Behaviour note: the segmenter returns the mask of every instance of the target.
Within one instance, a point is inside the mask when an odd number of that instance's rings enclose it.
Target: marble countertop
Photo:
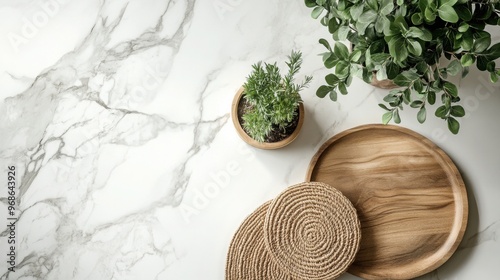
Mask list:
[[[339,103],[318,99],[314,94],[327,72],[318,55],[323,51],[318,39],[329,35],[318,21],[311,19],[303,1],[181,0],[114,1],[98,0],[56,0],[14,1],[0,0],[0,157],[2,189],[0,193],[0,279],[127,279],[212,280],[223,279],[226,254],[232,236],[244,218],[265,201],[270,200],[288,186],[303,181],[310,159],[325,140],[342,131],[359,125],[380,122],[382,111],[377,105],[386,93],[355,79],[348,95],[339,97]],[[484,74],[473,69],[468,77],[459,82],[467,115],[462,121],[461,133],[456,136],[449,133],[444,122],[430,117],[424,125],[418,123],[412,110],[402,111],[402,125],[428,137],[449,154],[463,175],[469,197],[469,223],[462,244],[449,261],[421,279],[498,279],[500,251],[500,149],[498,140],[500,136],[500,84],[491,85]],[[283,149],[272,151],[257,150],[243,143],[237,136],[229,115],[232,98],[251,70],[250,65],[258,61],[283,61],[292,49],[304,52],[304,64],[299,76],[314,75],[313,84],[301,94],[305,103],[306,117],[303,130],[295,142]],[[7,166],[16,166],[16,272],[8,271],[8,230]],[[340,279],[359,279],[346,273]],[[500,41],[498,31],[493,39]]]

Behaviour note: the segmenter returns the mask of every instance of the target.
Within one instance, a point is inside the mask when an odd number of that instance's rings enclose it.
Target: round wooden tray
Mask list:
[[[445,153],[428,139],[410,130],[398,126],[382,125],[365,125],[348,130],[334,136],[321,147],[310,163],[306,181],[317,181],[329,184],[336,188],[349,198],[357,210],[361,222],[362,234],[360,249],[353,264],[348,271],[353,274],[368,279],[406,279],[418,277],[435,269],[448,260],[457,248],[463,236],[467,224],[468,206],[465,185],[457,168]]]

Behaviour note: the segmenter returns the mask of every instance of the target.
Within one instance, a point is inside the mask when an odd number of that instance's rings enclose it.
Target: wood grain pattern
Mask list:
[[[396,126],[367,125],[351,129],[335,136],[325,143],[313,158],[306,176],[306,181],[317,181],[329,184],[336,188],[349,198],[356,208],[361,222],[362,232],[361,246],[355,261],[348,272],[367,279],[405,279],[414,278],[434,270],[448,260],[457,248],[463,236],[467,224],[468,206],[466,190],[460,174],[450,158],[439,148],[428,139],[407,129]]]

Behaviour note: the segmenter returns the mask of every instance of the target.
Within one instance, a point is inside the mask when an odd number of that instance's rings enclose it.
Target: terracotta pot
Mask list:
[[[373,73],[372,78],[372,80],[370,84],[376,87],[384,89],[394,89],[400,87],[391,80],[387,79],[382,80],[378,80],[376,77],[376,73]]]
[[[393,81],[388,79],[382,80],[378,80],[376,77],[376,72],[373,72],[372,75],[372,79],[370,83],[373,86],[384,89],[394,89],[399,87]],[[352,51],[354,46],[353,45],[352,43],[349,43],[348,49],[350,50],[348,51]]]
[[[293,132],[286,138],[280,141],[271,143],[263,142],[259,142],[248,135],[243,128],[239,121],[238,114],[238,107],[242,98],[244,95],[244,90],[242,86],[236,94],[233,100],[231,112],[232,118],[233,123],[240,138],[248,144],[256,148],[269,150],[272,149],[278,149],[286,146],[292,142],[299,134],[301,130],[304,120],[305,113],[303,104],[300,102],[299,109],[299,118],[297,126]]]

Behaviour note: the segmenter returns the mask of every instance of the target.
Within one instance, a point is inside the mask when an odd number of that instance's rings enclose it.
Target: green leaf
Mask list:
[[[320,23],[324,26],[328,26],[329,22],[329,21],[328,17],[325,16],[320,19]]]
[[[486,71],[487,69],[488,59],[484,56],[478,56],[476,61],[476,65],[479,70],[482,71]]]
[[[462,22],[459,27],[458,30],[458,31],[462,33],[466,32],[469,28],[469,24],[465,23],[467,22]]]
[[[477,30],[484,30],[486,25],[486,23],[481,21],[470,21],[469,24],[471,27]],[[476,15],[473,15],[473,19],[475,16]]]
[[[315,0],[305,0],[305,5],[309,8],[315,7],[317,5]]]
[[[394,5],[393,0],[382,0],[381,3],[379,13],[384,16],[390,14],[394,8]]]
[[[497,73],[493,72],[491,72],[490,75],[490,80],[493,84],[494,83],[498,82],[499,78],[499,75]]]
[[[356,29],[357,29],[359,34],[362,35],[364,35],[367,28],[371,23],[372,22],[362,22],[358,21],[356,24]]]
[[[412,54],[416,56],[420,56],[422,53],[422,48],[419,42],[415,40],[409,39],[407,39],[408,45],[408,51]]]
[[[326,82],[330,85],[335,85],[339,82],[339,78],[333,74],[328,74],[325,78]]]
[[[406,32],[406,37],[417,38],[423,36],[423,31],[418,28],[414,26],[413,26],[409,28],[407,34]]]
[[[414,108],[418,108],[422,107],[423,103],[424,102],[420,100],[417,100],[413,101],[410,105],[410,107]]]
[[[368,49],[372,54],[383,53],[385,52],[387,44],[382,38],[377,38],[377,39],[372,41]],[[374,34],[371,36],[375,36],[379,37],[375,34]],[[370,40],[372,40],[371,38]]]
[[[362,55],[362,51],[358,50],[353,51],[350,55],[349,60],[353,62],[358,62]]]
[[[391,103],[392,103],[397,101],[398,99],[398,97],[391,93],[387,95],[382,99],[386,102]]]
[[[488,59],[489,60],[491,61],[500,58],[500,43],[496,43],[495,45],[491,46],[491,48],[486,51],[485,54]]]
[[[456,106],[452,106],[451,109],[450,114],[455,117],[464,117],[466,113],[463,107],[459,105],[454,105]]]
[[[434,105],[436,101],[436,93],[433,91],[428,91],[427,96],[427,100],[430,105]]]
[[[389,41],[389,49],[390,53],[394,58],[397,62],[403,62],[408,56],[408,52],[407,47],[405,43],[405,39],[403,37],[399,36],[400,37],[396,36]]]
[[[476,5],[474,12],[473,17],[474,18],[480,21],[483,21],[488,19],[491,15],[493,11],[493,10],[491,7],[491,5]],[[496,2],[498,1],[486,1],[486,3],[489,3]]]
[[[424,61],[420,61],[415,67],[416,68],[418,73],[422,75],[423,75],[428,72],[429,68],[428,64]]]
[[[433,86],[435,87],[439,87],[439,84],[441,80],[440,81],[439,69],[440,68],[436,67],[433,74],[433,77],[435,81],[433,82]]]
[[[462,74],[462,78],[464,78],[468,75],[469,71],[469,67],[463,67]]]
[[[399,85],[397,82],[398,81],[405,81],[409,84],[416,80],[420,79],[420,75],[415,71],[417,70],[407,70],[398,75],[394,80],[395,83]],[[402,85],[400,86],[405,86],[403,85]]]
[[[349,75],[345,80],[345,82],[346,86],[350,86],[352,82],[353,78],[353,75]],[[352,66],[351,69],[353,68]]]
[[[419,79],[420,77],[420,75],[414,69],[410,69],[410,70],[405,71],[401,73],[401,75],[410,81],[414,81]]]
[[[331,47],[328,41],[327,40],[322,38],[322,39],[319,40],[319,43],[322,44],[326,48],[331,51]]]
[[[398,27],[393,24],[389,24],[389,26],[388,27],[384,29],[384,34],[386,37],[386,41],[389,41],[392,37],[393,36],[397,35],[401,35],[401,32]]]
[[[377,80],[381,81],[384,80],[388,79],[387,75],[387,71],[385,66],[381,66],[383,67],[379,67],[381,68],[377,70],[376,75]]]
[[[396,17],[393,22],[395,26],[403,32],[406,32],[408,29],[408,24],[406,22],[405,18],[402,16],[398,16],[400,17]]]
[[[472,13],[467,6],[468,5],[455,5],[454,8],[459,17],[463,20],[468,22],[469,21],[472,19]]]
[[[446,94],[442,94],[441,97],[442,103],[446,106],[448,110],[452,108],[450,106],[451,102],[451,98]]]
[[[423,17],[421,13],[414,13],[411,18],[412,23],[415,25],[421,25],[423,22]]]
[[[388,62],[386,67],[387,71],[387,75],[388,79],[389,79],[393,80],[400,72],[400,67],[396,64],[392,62]]]
[[[350,30],[351,29],[347,26],[340,26],[337,31],[334,32],[334,38],[339,41],[344,41],[346,40]]]
[[[389,19],[385,16],[381,16],[377,18],[375,25],[375,30],[379,33],[384,33],[384,30],[388,29],[390,27],[390,23]]]
[[[403,76],[403,75],[400,74],[393,79],[393,82],[397,85],[402,87],[411,85],[409,84],[412,82],[410,81]]]
[[[424,123],[426,119],[426,109],[425,107],[421,107],[418,113],[417,114],[417,119],[419,123]]]
[[[460,124],[459,123],[456,119],[452,117],[448,117],[447,121],[449,130],[454,134],[458,134],[460,128]]]
[[[378,104],[380,108],[381,107],[383,109],[387,111],[391,111],[386,105],[382,104]]]
[[[354,19],[359,19],[363,11],[364,6],[363,4],[359,4],[352,7],[351,7],[350,11],[351,17]]]
[[[386,60],[390,58],[390,55],[386,53],[376,53],[372,55],[371,54],[371,58],[374,63],[378,65],[379,65],[383,64]]]
[[[408,88],[403,91],[403,101],[404,101],[406,105],[410,104],[411,100],[411,90],[412,89]]]
[[[457,75],[458,74],[462,71],[462,66],[460,61],[458,60],[455,60],[451,61],[447,68],[446,68],[448,73],[453,76]]]
[[[443,87],[444,91],[448,93],[454,97],[457,97],[458,95],[458,91],[457,86],[449,82],[444,82]]]
[[[362,71],[363,71],[362,76],[364,82],[370,84],[372,80],[372,72],[369,71],[365,68],[363,68]]]
[[[337,7],[336,7],[339,13],[340,12],[345,11],[347,6],[347,1],[345,0],[339,0],[337,4]],[[322,0],[325,1],[326,3],[326,0]]]
[[[448,75],[448,71],[447,73],[446,68],[439,68],[440,74],[441,72],[441,76],[443,79],[447,79]]]
[[[323,85],[319,87],[316,93],[317,96],[321,98],[323,98],[334,88],[327,86]]]
[[[349,52],[347,47],[342,43],[340,42],[335,42],[334,48],[334,52],[335,54],[339,59],[348,60],[349,56]]]
[[[438,8],[438,13],[440,18],[445,21],[449,22],[454,23],[458,22],[459,17],[458,16],[454,9],[451,6],[447,5],[443,5]]]
[[[474,41],[473,38],[472,32],[470,30],[466,32],[462,35],[461,47],[466,51],[468,51],[472,49]]]
[[[348,93],[346,86],[347,85],[343,82],[340,82],[338,86],[339,90],[342,95],[347,95]]]
[[[484,51],[490,46],[491,42],[491,37],[489,36],[485,37],[483,37],[476,39],[473,45],[472,50],[472,51],[476,53],[480,53]]]
[[[331,34],[332,34],[338,30],[340,26],[336,19],[334,18],[333,18],[329,20],[328,25],[328,29]]]
[[[424,12],[425,20],[428,22],[432,22],[436,19],[436,15],[430,8],[426,8]]]
[[[379,7],[378,0],[367,0],[368,7],[375,11],[378,11],[379,9]]]
[[[495,72],[496,68],[496,64],[495,61],[491,61],[487,62],[486,70],[489,72]]]
[[[332,89],[329,94],[329,98],[333,101],[337,101],[337,91],[336,93],[335,89]]]
[[[396,124],[400,124],[401,123],[401,119],[399,114],[399,110],[397,109],[396,108],[393,112],[393,117],[394,121]]]
[[[318,6],[316,7],[312,10],[311,15],[312,18],[317,19],[321,14],[324,10],[324,8],[322,6]]]
[[[363,69],[361,65],[359,64],[351,63],[350,74],[349,78],[351,78],[351,81],[353,76],[362,79],[363,71]],[[346,85],[349,86],[350,82],[349,84],[346,80]]]
[[[443,105],[439,107],[438,107],[435,112],[435,116],[441,118],[445,119],[447,115],[449,110],[447,109],[449,108],[444,105]]]
[[[419,39],[423,40],[424,41],[431,41],[432,39],[432,33],[428,30],[424,28],[421,29],[421,30],[423,33],[421,37]]]
[[[368,10],[365,12],[359,17],[358,22],[365,23],[371,23],[375,22],[375,21],[377,17],[377,13],[373,10]]]
[[[440,5],[440,6],[445,5],[454,6],[457,2],[459,0],[441,0],[439,1]]]
[[[391,111],[384,113],[382,116],[382,123],[384,124],[388,124],[391,120],[393,116],[393,113]]]
[[[336,56],[332,53],[331,53],[329,57],[324,61],[324,64],[327,69],[331,69],[331,68],[335,67],[338,62],[338,60]]]
[[[335,74],[341,79],[346,78],[349,74],[350,66],[348,62],[344,61],[339,61],[339,62],[336,66],[335,70]]]
[[[475,56],[471,54],[464,54],[461,59],[461,63],[463,67],[467,67],[471,65],[475,62]]]
[[[414,81],[413,88],[419,93],[423,93],[423,84],[421,80],[419,79],[418,79]]]

